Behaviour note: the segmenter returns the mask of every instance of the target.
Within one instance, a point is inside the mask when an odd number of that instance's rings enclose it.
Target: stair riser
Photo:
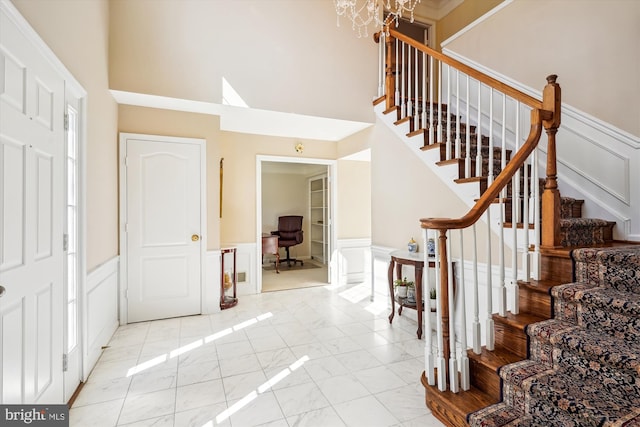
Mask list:
[[[470,377],[471,384],[475,387],[491,396],[495,401],[499,401],[501,396],[501,381],[495,370],[474,359],[470,359],[470,371],[471,379]]]
[[[494,316],[495,330],[495,345],[506,349],[525,359],[527,355],[527,337],[523,330],[519,329],[507,324],[503,323],[498,320],[496,321],[497,316]]]
[[[541,280],[556,280],[560,283],[568,283],[572,282],[572,261],[568,258],[553,257],[549,256],[544,256],[545,259],[542,264],[541,273]]]
[[[529,313],[549,318],[552,317],[551,298],[547,293],[534,291],[524,286],[519,288],[519,299],[518,297],[520,313],[521,312]]]
[[[436,393],[430,393],[426,392],[425,397],[427,407],[431,410],[433,415],[448,426],[453,427],[467,427],[468,425],[466,421],[466,414],[456,411],[448,402],[444,394]]]

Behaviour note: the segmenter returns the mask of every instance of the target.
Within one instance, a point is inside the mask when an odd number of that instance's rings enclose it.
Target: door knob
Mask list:
[[[5,293],[6,290],[5,287],[0,285],[0,297],[2,297]]]
[[[194,233],[191,237],[191,238],[193,242],[197,242],[200,238],[199,235],[195,234]]]

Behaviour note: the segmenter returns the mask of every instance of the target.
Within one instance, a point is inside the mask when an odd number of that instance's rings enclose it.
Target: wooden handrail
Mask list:
[[[529,135],[523,145],[511,159],[467,214],[460,218],[455,219],[443,218],[426,218],[420,219],[422,228],[443,230],[450,229],[458,229],[467,228],[479,220],[481,216],[495,200],[499,194],[509,183],[517,171],[523,166],[525,161],[537,146],[542,132],[542,121],[540,110],[531,110],[531,127]]]
[[[524,104],[529,106],[534,109],[543,110],[543,101],[539,100],[485,74],[465,64],[414,40],[407,36],[391,28],[385,28],[385,31],[390,35],[442,62],[461,71],[484,84],[497,90]],[[542,119],[551,119],[553,115],[544,114]],[[379,41],[379,35],[375,35],[374,40]]]

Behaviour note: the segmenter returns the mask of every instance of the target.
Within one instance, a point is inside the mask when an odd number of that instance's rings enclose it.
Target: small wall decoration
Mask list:
[[[294,148],[297,153],[302,154],[304,149],[304,145],[301,143],[297,143]]]

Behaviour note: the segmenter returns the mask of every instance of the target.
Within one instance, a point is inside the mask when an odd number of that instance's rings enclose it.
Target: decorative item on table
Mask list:
[[[413,240],[413,236],[408,243],[408,251],[411,253],[416,253],[418,250],[418,245],[414,239]]]
[[[412,281],[407,281],[406,277],[402,279],[396,279],[394,282],[396,291],[396,296],[400,298],[407,298],[409,288],[413,289],[414,287],[414,282]]]
[[[435,241],[433,238],[429,238],[427,242],[427,252],[429,256],[434,256],[435,254]]]

